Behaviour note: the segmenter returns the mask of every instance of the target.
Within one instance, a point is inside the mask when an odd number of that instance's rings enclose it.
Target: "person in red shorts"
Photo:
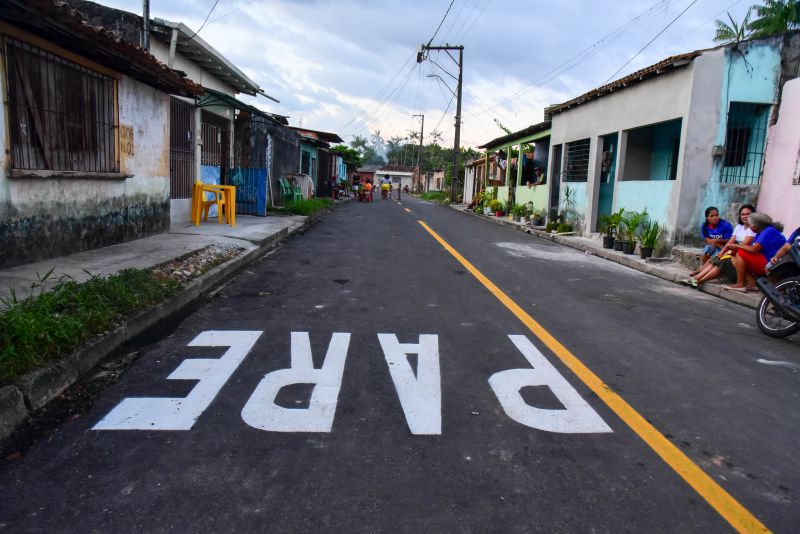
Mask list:
[[[751,214],[749,219],[751,228],[757,234],[751,245],[737,244],[728,245],[730,249],[735,249],[739,252],[731,259],[737,274],[737,284],[722,287],[727,290],[738,291],[757,291],[755,284],[756,277],[765,276],[765,266],[787,241],[773,223],[772,219],[766,214],[756,212]]]

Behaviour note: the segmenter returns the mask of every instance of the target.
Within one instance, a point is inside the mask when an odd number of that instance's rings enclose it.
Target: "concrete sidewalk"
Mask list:
[[[188,255],[206,247],[215,245],[229,251],[236,246],[238,254],[198,276],[187,279],[179,293],[167,300],[128,318],[116,328],[97,338],[92,339],[61,360],[33,370],[17,378],[14,383],[0,387],[0,445],[34,412],[46,405],[78,380],[88,375],[98,363],[131,341],[190,311],[215,292],[217,288],[247,266],[265,255],[274,244],[313,223],[324,215],[325,211],[310,216],[272,215],[266,217],[238,216],[236,228],[214,222],[204,222],[198,228],[189,223],[174,225],[169,232],[128,242],[16,267],[0,271],[0,296],[9,296],[13,290],[19,300],[31,294],[31,287],[52,269],[52,274],[44,285],[52,287],[64,275],[83,282],[92,275],[108,275],[127,268],[151,268]]]
[[[236,228],[213,221],[203,222],[198,228],[189,222],[173,225],[169,232],[114,245],[0,270],[0,297],[7,297],[14,291],[18,299],[27,298],[33,285],[52,269],[52,273],[44,287],[52,287],[63,275],[79,281],[83,281],[89,278],[87,271],[93,275],[109,275],[126,268],[149,268],[170,261],[211,245],[219,245],[224,247],[237,246],[243,249],[234,261],[261,247],[273,243],[280,234],[286,235],[303,226],[308,217],[287,215],[274,215],[259,217],[242,215],[237,217]]]
[[[651,260],[641,260],[638,254],[630,255],[602,247],[602,239],[598,237],[584,237],[572,235],[559,235],[516,222],[505,217],[484,216],[467,209],[465,205],[450,205],[451,209],[472,216],[497,224],[508,226],[535,236],[555,242],[620,264],[674,283],[689,276],[689,268],[669,258],[659,258]],[[697,290],[729,301],[755,309],[757,308],[762,296],[760,292],[754,292],[742,293],[723,289],[724,280],[719,279],[702,285]]]

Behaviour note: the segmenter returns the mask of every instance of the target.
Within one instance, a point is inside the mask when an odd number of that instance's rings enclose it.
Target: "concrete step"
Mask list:
[[[696,248],[676,247],[678,246],[672,248],[672,253],[674,261],[686,266],[688,269],[693,270],[699,269],[702,257],[702,249]]]

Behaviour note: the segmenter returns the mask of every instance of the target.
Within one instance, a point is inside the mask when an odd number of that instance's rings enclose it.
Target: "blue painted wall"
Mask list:
[[[721,86],[720,113],[721,120],[718,126],[716,144],[724,145],[726,136],[728,111],[731,102],[761,103],[771,105],[775,102],[780,74],[781,58],[780,41],[776,39],[761,43],[747,43],[736,48],[725,49],[725,57],[723,79]],[[723,159],[718,157],[713,170],[712,181],[719,182]]]
[[[650,219],[668,225],[670,209],[670,198],[672,190],[676,182],[668,180],[655,180],[651,181],[624,181],[618,182],[614,210],[622,208],[629,211],[642,211],[646,209],[650,216]]]
[[[670,177],[670,166],[675,145],[675,141],[680,139],[681,131],[681,119],[659,124],[652,126],[652,154],[649,180],[668,180]]]

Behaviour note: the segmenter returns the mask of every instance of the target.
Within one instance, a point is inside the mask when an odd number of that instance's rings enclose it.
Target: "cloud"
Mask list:
[[[414,60],[416,46],[430,39],[449,4],[447,0],[370,1],[364,0],[221,0],[199,35],[279,101],[279,105],[262,98],[241,97],[265,110],[291,116],[291,122],[311,128],[336,131],[345,136],[364,135],[379,128],[386,138],[418,128],[419,121],[411,116],[424,112],[426,133],[438,123],[446,144],[452,142],[455,104],[444,114],[451,96],[441,80],[454,90],[456,82],[429,61],[418,65]],[[433,43],[464,44],[463,143],[474,146],[504,134],[494,123],[495,117],[512,130],[541,121],[544,106],[564,101],[603,83],[687,6],[691,0],[637,0],[616,4],[569,0],[547,3],[525,1],[457,0]],[[713,18],[723,16],[728,2],[711,0],[695,4],[618,76],[622,76],[668,56],[712,45]],[[199,28],[214,1],[165,0],[151,4],[152,16],[183,22],[190,28]],[[138,0],[100,0],[109,5],[138,13],[142,5]],[[447,54],[431,52],[430,58],[454,75],[457,69]],[[741,18],[747,6],[736,4],[732,16]],[[442,80],[427,76],[435,72]]]

